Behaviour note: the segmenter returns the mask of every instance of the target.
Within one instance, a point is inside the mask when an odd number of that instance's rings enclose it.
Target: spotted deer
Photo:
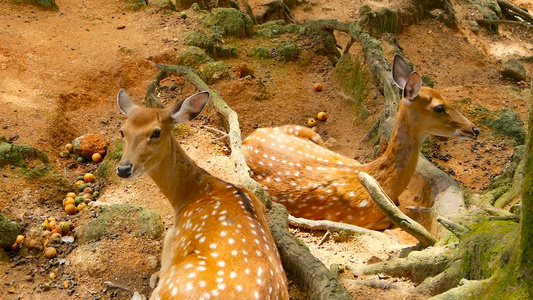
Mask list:
[[[382,155],[372,162],[363,164],[324,148],[324,143],[319,135],[311,129],[293,125],[258,129],[244,140],[243,147],[247,163],[252,170],[252,175],[275,200],[285,205],[291,215],[312,219],[321,219],[342,222],[377,230],[389,228],[392,224],[375,204],[358,180],[358,172],[363,171],[373,176],[380,184],[388,196],[396,202],[398,197],[407,186],[415,171],[422,143],[425,135],[430,134],[467,140],[477,138],[479,129],[445,100],[435,89],[421,86],[421,77],[415,72],[411,73],[405,59],[395,55],[392,72],[395,84],[403,90],[403,96],[397,113],[388,147]]]
[[[124,142],[123,155],[117,167],[117,175],[124,179],[133,180],[143,174],[150,176],[173,206],[175,214],[175,224],[167,233],[164,243],[158,284],[151,295],[152,299],[289,299],[287,282],[278,252],[266,220],[264,205],[253,193],[217,178],[196,165],[180,146],[172,134],[173,127],[177,124],[188,122],[200,114],[209,97],[209,92],[197,93],[164,109],[148,108],[136,105],[124,90],[120,90],[117,97],[118,106],[127,118],[120,131]]]

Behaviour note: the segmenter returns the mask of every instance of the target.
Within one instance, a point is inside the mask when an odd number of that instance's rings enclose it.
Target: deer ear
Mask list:
[[[210,96],[209,92],[205,91],[192,95],[183,101],[179,101],[170,108],[170,112],[173,124],[187,123],[197,117],[202,111]]]
[[[117,96],[117,103],[120,110],[127,116],[136,108],[138,107],[124,89],[120,89]]]
[[[404,89],[407,82],[410,76],[411,72],[409,67],[405,59],[400,56],[396,54],[394,57],[393,64],[393,68],[392,72],[393,78],[395,83],[399,88]]]
[[[418,95],[422,84],[421,79],[417,72],[413,72],[410,76],[405,86],[403,93],[403,97],[408,100],[414,100]]]

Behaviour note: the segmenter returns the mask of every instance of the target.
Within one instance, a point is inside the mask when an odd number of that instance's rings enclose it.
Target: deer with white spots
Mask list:
[[[158,284],[151,295],[152,299],[289,299],[287,282],[278,252],[266,220],[264,204],[252,193],[215,177],[199,167],[186,154],[172,134],[172,129],[176,124],[188,122],[200,114],[209,98],[209,92],[200,92],[165,109],[148,108],[136,105],[124,90],[120,90],[117,97],[118,105],[127,118],[120,131],[124,142],[123,155],[116,172],[122,178],[132,180],[143,174],[150,176],[173,206],[175,213],[175,225],[167,232],[162,253]]]
[[[411,73],[405,60],[399,56],[395,56],[393,66],[393,78],[397,86],[404,90],[388,146],[384,153],[374,161],[363,164],[326,149],[320,136],[311,129],[293,125],[271,128],[258,129],[244,140],[243,147],[248,166],[252,169],[252,175],[277,202],[284,204],[292,215],[309,219],[338,221],[376,230],[389,228],[392,224],[375,204],[358,179],[358,172],[363,171],[373,176],[380,184],[388,196],[396,202],[398,197],[407,186],[415,171],[424,136],[430,134],[467,140],[477,138],[479,129],[445,100],[435,89],[421,86],[421,77],[415,72]]]

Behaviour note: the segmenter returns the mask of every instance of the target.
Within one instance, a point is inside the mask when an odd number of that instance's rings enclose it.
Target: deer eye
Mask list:
[[[156,139],[160,137],[161,133],[161,129],[155,129],[152,134],[150,138],[152,139]]]
[[[445,108],[444,105],[438,105],[434,107],[434,111],[437,113],[441,113],[445,112]]]
[[[120,132],[122,138],[124,138],[124,133],[121,129],[119,132]]]

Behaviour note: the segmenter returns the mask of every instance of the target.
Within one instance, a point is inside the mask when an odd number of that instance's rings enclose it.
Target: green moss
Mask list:
[[[13,222],[10,221],[6,219],[0,214],[0,249],[4,248],[8,248],[14,244],[18,235],[18,227],[17,223]]]
[[[109,171],[112,170],[113,175],[115,173],[114,171],[116,163],[121,159],[123,151],[123,143],[121,139],[113,140],[107,149],[106,155],[103,161],[98,168],[96,172],[97,177],[100,178],[109,180],[109,175],[110,175]]]
[[[217,44],[216,46],[215,44],[215,54],[217,58],[233,58],[238,57],[238,51],[235,47],[227,45],[221,45]]]
[[[525,130],[519,115],[515,112],[505,107],[504,109],[497,111],[494,118],[488,118],[485,120],[486,124],[492,128],[496,134],[498,134],[511,137],[516,141],[518,145],[524,144],[525,140]]]
[[[146,8],[147,4],[146,0],[125,0],[125,9],[129,11],[137,11]]]
[[[435,82],[433,78],[432,78],[428,75],[424,75],[421,77],[422,81],[422,85],[425,86],[432,88],[434,88]]]
[[[285,42],[280,45],[276,46],[274,50],[279,58],[280,61],[286,61],[284,62],[292,61],[297,59],[300,52],[300,50],[298,46],[295,42],[289,41],[290,42]]]
[[[184,45],[195,46],[205,50],[208,53],[213,54],[215,48],[214,43],[202,29],[195,29],[197,30],[187,32],[185,35],[184,40]]]
[[[221,80],[229,77],[228,67],[226,66],[224,62],[220,61],[216,61],[218,62],[211,62],[205,65],[202,69],[201,74],[202,80],[208,84],[211,84]]]
[[[1,141],[0,144],[0,168],[8,165],[20,167],[27,167],[28,161],[31,160],[38,160],[45,163],[48,162],[48,158],[46,154],[40,150],[36,148],[30,146],[13,144]]]
[[[193,46],[179,52],[176,57],[175,62],[176,65],[180,65],[195,68],[204,63],[214,61],[203,49]]]
[[[146,210],[135,205],[125,204],[119,205],[103,206],[99,208],[98,217],[90,222],[86,225],[78,227],[75,234],[77,239],[82,243],[99,239],[103,237],[111,237],[117,234],[129,233],[135,236],[140,236],[152,239],[157,239],[163,234],[163,226],[160,215],[154,210]]]
[[[358,57],[356,57],[353,61],[348,53],[340,58],[335,68],[335,74],[342,90],[348,97],[350,101],[350,104],[356,113],[358,119],[365,120],[368,116],[368,110],[364,104],[363,101],[365,89],[365,75]]]
[[[385,8],[381,8],[375,15],[375,17],[370,18],[369,26],[371,34],[376,35],[380,35],[384,33],[391,33],[396,34],[401,31],[401,23],[400,14],[397,10],[393,10]]]
[[[208,27],[216,26],[222,29],[223,32],[223,36],[227,37],[230,36],[241,38],[252,35],[252,22],[249,16],[240,12],[236,9],[232,8],[214,8],[209,14],[205,16],[203,20],[203,24]]]
[[[51,10],[55,11],[59,10],[59,8],[55,1],[56,0],[0,0],[0,2],[15,3],[21,3],[33,5],[37,6],[46,10]]]
[[[270,51],[268,48],[261,46],[256,46],[250,50],[249,55],[252,56],[262,58],[271,58],[272,56]]]

